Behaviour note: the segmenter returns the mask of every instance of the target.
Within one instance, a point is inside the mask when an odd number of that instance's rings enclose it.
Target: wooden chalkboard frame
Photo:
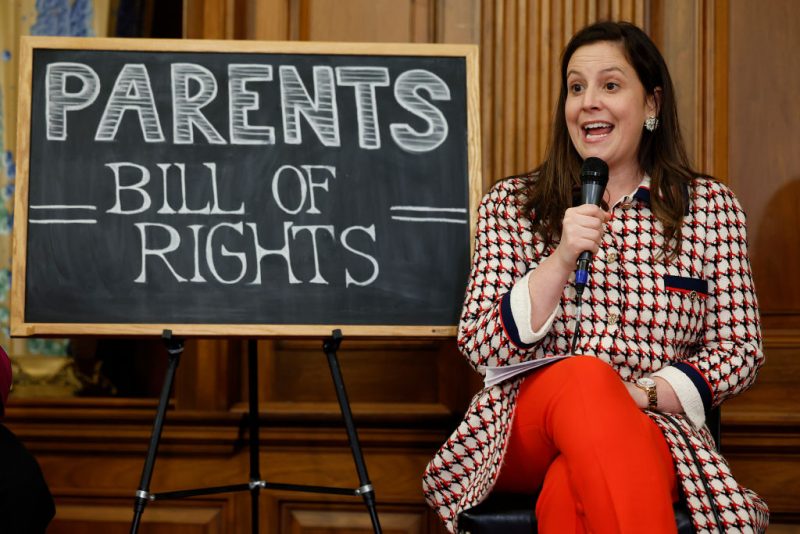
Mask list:
[[[159,336],[168,328],[177,336],[216,337],[312,337],[329,335],[333,328],[340,328],[344,335],[370,338],[396,336],[419,337],[453,337],[456,332],[456,325],[410,325],[226,324],[200,324],[56,323],[26,322],[26,271],[28,221],[33,57],[36,49],[51,49],[159,52],[200,52],[300,54],[429,57],[461,57],[465,59],[466,73],[468,182],[470,236],[474,235],[476,210],[482,193],[479,83],[479,51],[476,45],[307,42],[276,42],[193,40],[44,37],[25,36],[20,40],[17,165],[13,238],[10,331],[13,337],[41,336],[117,335],[122,336]]]

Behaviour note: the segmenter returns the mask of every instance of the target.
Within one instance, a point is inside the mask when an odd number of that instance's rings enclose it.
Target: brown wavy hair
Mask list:
[[[658,111],[659,126],[652,133],[644,129],[638,152],[638,162],[641,169],[651,177],[650,201],[653,212],[664,228],[664,252],[668,258],[674,257],[681,247],[681,228],[688,199],[687,195],[695,178],[702,175],[691,168],[679,127],[675,94],[665,60],[651,39],[639,28],[629,22],[598,22],[584,28],[574,35],[563,51],[561,61],[561,87],[554,114],[551,134],[544,161],[541,165],[526,175],[523,197],[526,213],[532,213],[533,230],[542,236],[547,246],[554,246],[560,237],[564,212],[573,204],[573,193],[580,185],[579,174],[582,160],[571,142],[564,113],[568,88],[566,74],[569,61],[578,48],[598,42],[619,43],[648,95],[653,96],[659,88]]]

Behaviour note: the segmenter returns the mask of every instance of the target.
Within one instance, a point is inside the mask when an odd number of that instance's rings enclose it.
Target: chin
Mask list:
[[[590,150],[579,150],[578,152],[582,159],[586,159],[590,157],[595,157],[607,162],[608,160],[608,155],[603,151],[588,149]]]

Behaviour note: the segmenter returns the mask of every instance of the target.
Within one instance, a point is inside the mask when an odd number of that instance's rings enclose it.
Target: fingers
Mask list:
[[[586,204],[566,210],[562,225],[562,234],[558,250],[565,263],[573,263],[583,251],[598,252],[606,224],[610,218],[610,214],[593,204]]]
[[[596,218],[605,223],[609,221],[611,216],[610,213],[605,211],[600,207],[594,204],[586,204],[577,206],[567,209],[564,216],[571,213],[583,215]]]
[[[639,389],[633,384],[629,382],[625,381],[624,384],[629,393],[636,404],[638,408],[643,409],[647,408],[648,404],[647,397],[643,390]]]

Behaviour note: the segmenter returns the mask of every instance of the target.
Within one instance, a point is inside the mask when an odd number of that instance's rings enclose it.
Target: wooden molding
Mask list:
[[[144,453],[149,442],[157,404],[156,399],[94,399],[71,398],[67,399],[11,401],[3,422],[23,440],[30,449],[38,453],[73,451],[105,454]],[[454,416],[450,409],[440,404],[353,403],[351,407],[362,445],[376,448],[401,446],[434,450],[446,438],[447,428],[454,425]],[[268,402],[260,404],[261,429],[260,438],[265,447],[318,447],[323,446],[348,447],[348,440],[337,403]],[[246,447],[246,403],[237,403],[230,411],[188,410],[168,410],[160,450],[173,454],[227,455]]]
[[[205,498],[201,503],[196,500],[186,500],[179,503],[161,503],[148,507],[142,517],[142,530],[155,534],[166,534],[175,532],[176,526],[183,533],[209,534],[223,532],[233,532],[234,523],[232,519],[232,498],[212,499]],[[48,528],[47,532],[53,534],[81,532],[120,532],[130,526],[131,518],[131,502],[121,499],[109,499],[99,495],[93,495],[91,501],[82,499],[58,498],[57,517]]]

